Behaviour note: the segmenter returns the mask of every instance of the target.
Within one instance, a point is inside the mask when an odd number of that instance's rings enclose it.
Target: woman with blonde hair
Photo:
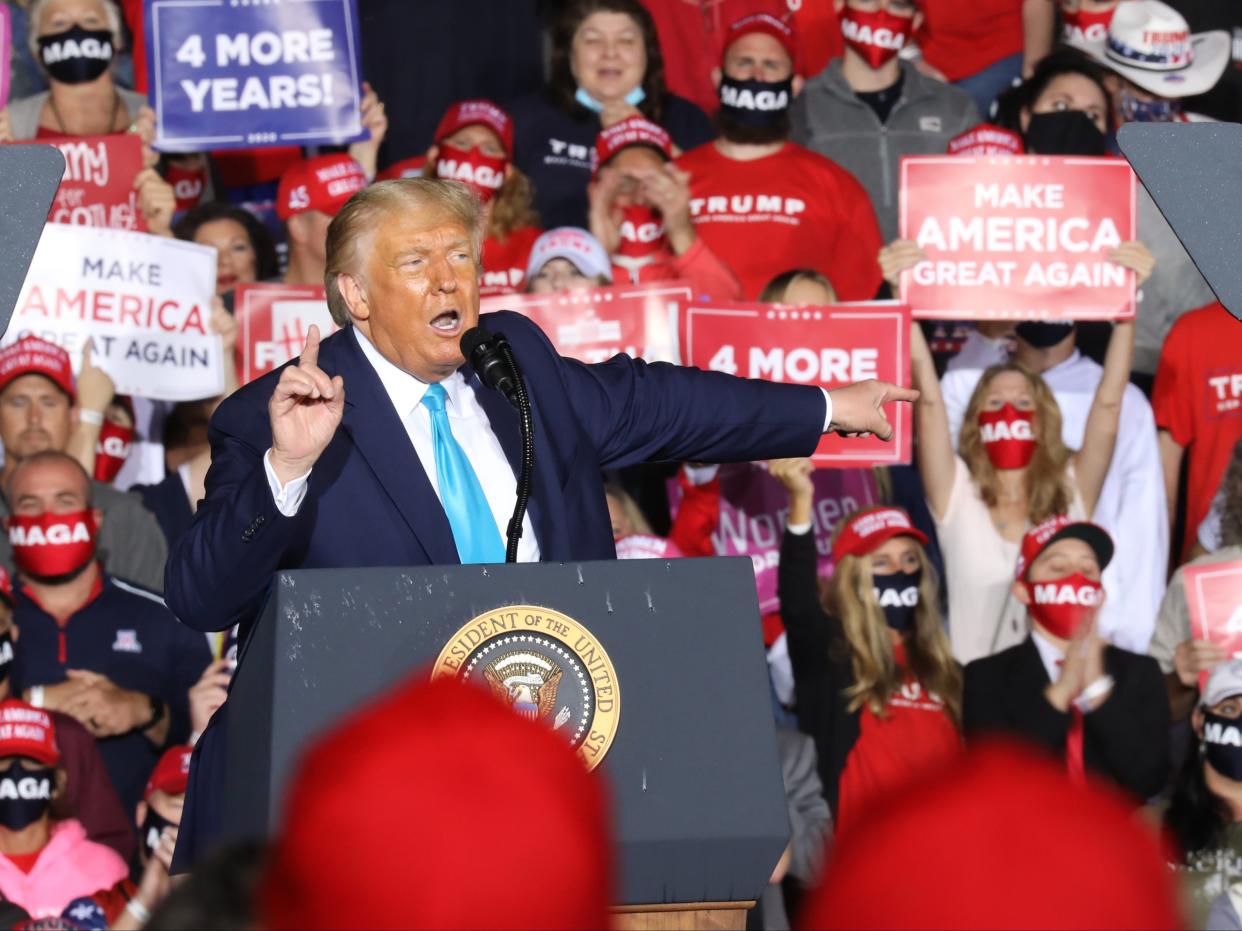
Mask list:
[[[788,489],[790,506],[779,562],[778,591],[793,672],[799,727],[815,739],[821,778],[839,832],[860,821],[868,805],[903,787],[960,750],[961,672],[951,654],[938,607],[938,580],[924,548],[928,538],[912,524],[905,510],[888,505],[856,512],[839,522],[832,544],[834,572],[821,599],[813,524],[813,464],[807,458],[770,461],[768,470]]]
[[[993,366],[983,372],[966,408],[957,453],[953,447],[947,415],[932,357],[919,326],[912,327],[912,370],[914,387],[922,393],[915,406],[918,464],[945,563],[949,600],[949,632],[955,658],[963,664],[1021,642],[1027,635],[1026,612],[1009,591],[1021,541],[1028,528],[1062,513],[1078,520],[1090,520],[1113,455],[1124,391],[1128,380],[1134,344],[1134,321],[1121,321],[1113,327],[1099,384],[1087,419],[1082,449],[1074,452],[1063,444],[1060,412],[1054,396],[1040,376],[1013,362]]]

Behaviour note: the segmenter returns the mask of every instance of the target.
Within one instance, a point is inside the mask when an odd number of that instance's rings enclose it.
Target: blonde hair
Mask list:
[[[826,609],[840,619],[850,650],[855,683],[845,691],[850,712],[856,711],[866,704],[874,714],[882,717],[887,703],[901,685],[891,638],[884,614],[875,597],[870,555],[845,555],[837,561],[828,588]],[[960,723],[962,675],[953,658],[938,607],[938,579],[923,547],[915,542],[922,573],[913,624],[906,636],[906,656],[908,667],[923,688],[940,698],[954,724]],[[846,522],[838,523],[838,533]]]
[[[637,534],[652,535],[653,531],[649,523],[634,499],[624,488],[617,484],[610,482],[605,484],[606,497],[611,498],[619,504],[622,513],[631,528],[631,532]]]
[[[369,233],[384,215],[404,210],[423,210],[447,213],[460,223],[467,232],[476,266],[480,266],[483,235],[483,211],[475,196],[464,183],[428,178],[403,178],[371,184],[354,194],[330,223],[326,237],[325,288],[328,305],[333,321],[343,328],[350,323],[349,309],[336,281],[341,274],[361,274],[360,250],[370,245]]]
[[[28,26],[27,45],[33,59],[43,68],[39,45],[40,23],[44,8],[54,0],[33,0],[28,11]],[[120,12],[114,0],[99,0],[112,37],[114,56],[125,48]]]
[[[1015,361],[989,367],[979,380],[966,408],[959,439],[959,451],[985,504],[992,508],[998,502],[998,484],[996,471],[988,457],[981,438],[978,420],[992,382],[998,376],[1007,372],[1016,372],[1025,378],[1036,406],[1032,425],[1037,447],[1025,473],[1029,520],[1034,524],[1068,511],[1073,495],[1068,479],[1067,470],[1072,454],[1063,442],[1061,415],[1054,395],[1042,378]]]
[[[520,228],[539,225],[539,216],[533,206],[534,196],[533,187],[527,176],[513,165],[493,200],[491,214],[487,233],[503,243],[511,233]]]
[[[823,288],[831,295],[833,304],[837,301],[837,292],[831,281],[820,272],[810,269],[794,269],[779,274],[767,283],[758,298],[759,302],[770,303],[782,303],[789,288],[798,281],[808,281],[818,285]]]

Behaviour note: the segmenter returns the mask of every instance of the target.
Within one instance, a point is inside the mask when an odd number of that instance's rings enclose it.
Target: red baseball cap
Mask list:
[[[985,742],[951,763],[921,775],[914,786],[885,796],[852,831],[848,827],[835,842],[823,882],[809,897],[797,926],[820,929],[933,928],[1170,929],[1186,927],[1179,910],[1176,873],[1169,868],[1156,832],[1135,815],[1136,800],[1125,798],[1112,786],[1093,779],[1081,786],[1070,780],[1063,762],[1016,743]]]
[[[354,194],[368,184],[363,167],[348,154],[340,153],[319,156],[295,163],[286,170],[280,179],[276,205],[277,217],[283,221],[308,210],[317,210],[333,217]]]
[[[184,795],[187,788],[191,762],[192,748],[187,745],[178,745],[170,748],[161,756],[150,776],[145,788],[143,798],[147,800],[154,791],[160,791],[171,796]]]
[[[673,154],[671,137],[662,127],[640,116],[634,116],[618,122],[600,132],[596,139],[594,163],[596,172],[622,149],[636,145],[644,145],[654,149],[664,156],[665,160],[672,160]]]
[[[423,673],[345,719],[309,749],[290,785],[282,826],[258,889],[260,924],[268,928],[604,928],[610,925],[612,865],[605,789],[598,775],[588,772],[566,740],[545,725],[519,717],[485,690],[444,677],[428,683]],[[503,869],[480,871],[481,851],[511,849],[532,831],[538,837],[534,847],[507,858]],[[417,895],[411,889],[411,877],[418,877]],[[490,827],[477,819],[486,810]]]
[[[869,554],[881,545],[896,536],[911,536],[924,546],[929,542],[927,536],[913,525],[905,509],[888,506],[883,506],[855,512],[844,522],[833,543],[832,551],[834,562],[844,556],[859,556]]]
[[[742,17],[729,25],[724,46],[724,52],[737,40],[743,36],[753,33],[762,33],[772,36],[785,48],[793,64],[794,74],[800,73],[797,36],[792,24],[784,21],[769,13],[759,12]]]
[[[49,714],[45,711],[14,698],[0,702],[0,757],[16,756],[32,758],[48,766],[56,766],[61,759],[55,737],[55,729]]]
[[[1114,553],[1114,545],[1110,535],[1104,529],[1093,523],[1074,520],[1063,515],[1058,515],[1039,524],[1027,531],[1023,538],[1015,570],[1016,578],[1023,579],[1027,571],[1044,549],[1061,539],[1071,538],[1081,540],[1089,545],[1094,551],[1102,571],[1109,563]]]
[[[461,129],[473,125],[483,125],[495,132],[500,139],[508,157],[512,158],[514,138],[513,120],[508,113],[492,101],[485,99],[470,99],[454,103],[445,114],[436,129],[432,140],[438,144]]]
[[[983,123],[952,138],[948,144],[948,154],[970,156],[999,156],[1020,155],[1024,153],[1024,141],[1020,135],[1012,131],[992,124]]]
[[[406,178],[422,177],[427,163],[426,155],[417,155],[391,164],[377,174],[376,181],[382,181]]]
[[[14,380],[25,374],[37,374],[45,376],[68,395],[72,401],[75,397],[74,380],[70,358],[67,352],[60,346],[34,336],[27,336],[0,349],[0,392]]]

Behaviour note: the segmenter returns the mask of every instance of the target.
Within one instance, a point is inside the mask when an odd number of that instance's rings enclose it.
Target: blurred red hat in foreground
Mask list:
[[[1073,785],[1062,764],[1027,749],[1001,743],[975,749],[913,790],[871,810],[865,826],[841,836],[821,887],[812,894],[798,927],[833,929],[918,928],[1173,929],[1185,926],[1178,911],[1175,877],[1162,854],[1158,838],[1122,796],[1102,784]]]
[[[600,778],[588,773],[566,741],[542,724],[524,720],[483,691],[445,678],[430,683],[420,676],[345,720],[310,749],[292,783],[282,829],[260,888],[260,916],[268,928],[603,928],[609,925],[612,873],[606,799]]]

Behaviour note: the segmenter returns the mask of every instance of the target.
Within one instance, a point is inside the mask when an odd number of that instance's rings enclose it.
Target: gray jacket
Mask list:
[[[167,544],[155,518],[146,510],[136,495],[120,491],[110,485],[92,481],[93,505],[104,513],[98,537],[98,556],[108,574],[124,580],[131,581],[156,592],[163,592],[164,566],[167,556]],[[8,534],[0,534],[0,560],[11,572],[15,569]],[[10,513],[8,502],[0,495],[0,518],[7,518]]]
[[[10,101],[7,108],[9,116],[11,133],[15,140],[26,140],[33,139],[37,132],[39,118],[50,92],[45,91],[31,96]],[[137,116],[139,109],[147,104],[146,96],[117,86],[117,91],[132,120]]]
[[[887,122],[882,124],[871,107],[857,98],[842,74],[840,58],[808,82],[791,107],[793,140],[829,158],[851,172],[866,189],[873,203],[885,244],[897,238],[899,166],[903,155],[944,154],[949,140],[980,123],[980,115],[971,97],[960,89],[923,76],[909,64],[901,62],[904,84]]]

